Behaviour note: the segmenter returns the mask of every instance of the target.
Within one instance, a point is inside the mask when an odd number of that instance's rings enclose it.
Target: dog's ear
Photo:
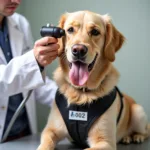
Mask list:
[[[109,61],[113,62],[115,59],[115,53],[120,49],[123,44],[125,40],[125,37],[117,30],[113,24],[112,25],[111,19],[108,15],[104,15],[103,17],[105,22],[106,28],[106,35],[105,40],[104,51],[104,55]]]
[[[63,53],[65,45],[65,41],[66,37],[64,35],[63,37],[58,39],[58,43],[60,47],[58,51],[58,54],[59,56]],[[64,26],[67,16],[68,13],[65,14],[60,17],[59,24],[58,26],[63,29],[64,29]]]

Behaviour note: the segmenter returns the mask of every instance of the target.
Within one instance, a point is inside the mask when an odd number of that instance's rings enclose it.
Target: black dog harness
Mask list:
[[[110,94],[96,100],[95,100],[90,104],[79,105],[73,104],[68,107],[67,105],[67,101],[66,97],[57,90],[56,96],[55,100],[59,110],[63,118],[69,133],[69,134],[75,143],[79,145],[81,147],[88,147],[87,142],[88,132],[90,129],[93,123],[112,105],[116,97],[117,92],[119,93],[121,101],[121,106],[119,114],[116,122],[118,123],[120,119],[123,107],[123,96],[117,87],[116,86]]]

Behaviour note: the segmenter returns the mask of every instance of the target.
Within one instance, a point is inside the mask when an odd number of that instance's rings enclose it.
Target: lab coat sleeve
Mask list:
[[[33,51],[30,51],[25,54],[21,56],[16,57],[10,61],[7,65],[0,64],[0,95],[5,95],[5,94],[9,96],[12,95],[22,92],[25,90],[28,90],[37,88],[39,86],[44,84],[44,75],[42,75],[39,69],[39,67],[36,61],[34,56]]]
[[[57,88],[57,84],[52,80],[48,78],[50,77],[45,77],[45,85],[42,86],[37,88],[37,89],[34,90],[35,94],[35,100],[36,100],[41,103],[51,107],[52,105],[53,100],[54,102],[56,92],[58,87]]]

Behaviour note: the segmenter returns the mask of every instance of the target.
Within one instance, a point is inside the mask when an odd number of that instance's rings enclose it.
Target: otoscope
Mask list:
[[[63,30],[63,29],[59,27],[52,26],[51,27],[48,23],[47,26],[43,26],[40,31],[40,33],[42,37],[49,36],[57,38],[60,38],[65,35],[65,30]],[[26,96],[18,107],[10,121],[7,128],[1,141],[0,142],[4,142],[7,138],[10,131],[15,121],[19,115],[20,112],[25,105],[25,104],[28,100],[33,91],[34,90],[30,90],[27,95],[27,98]]]
[[[63,29],[59,27],[52,26],[51,27],[48,23],[47,26],[43,26],[41,29],[40,33],[42,37],[49,36],[57,38],[60,38],[65,35],[65,30],[63,30]]]

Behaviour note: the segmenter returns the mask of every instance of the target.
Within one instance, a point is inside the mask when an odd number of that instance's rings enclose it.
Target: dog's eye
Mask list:
[[[69,33],[73,33],[74,32],[74,28],[72,27],[71,27],[67,30]]]
[[[90,33],[92,33],[90,34],[96,36],[100,34],[100,32],[98,30],[94,29],[92,29]]]

